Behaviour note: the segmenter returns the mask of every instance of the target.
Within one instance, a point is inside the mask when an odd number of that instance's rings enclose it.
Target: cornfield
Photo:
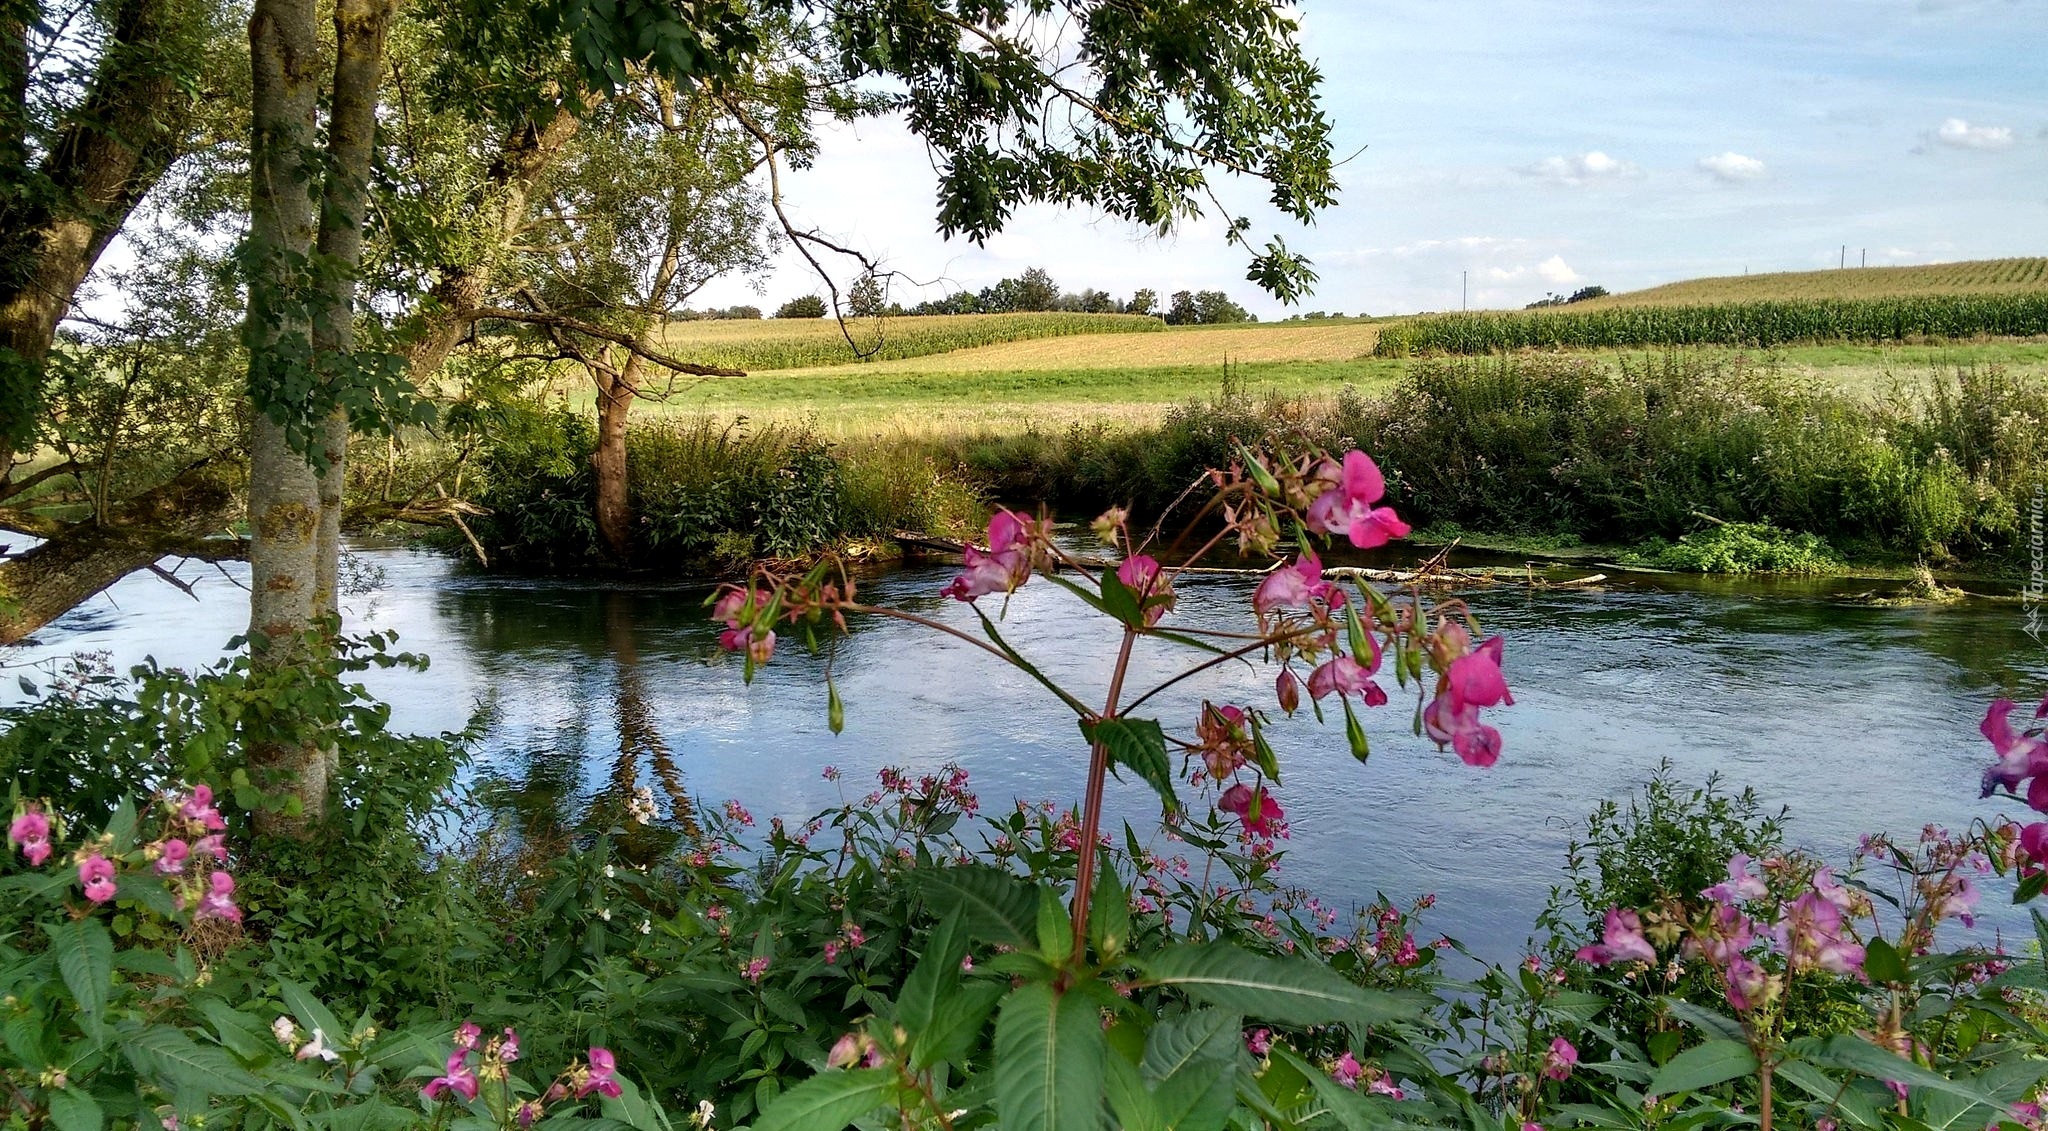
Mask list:
[[[2048,290],[2048,257],[1951,262],[1925,265],[1769,273],[1692,279],[1588,301],[1576,310],[1645,305],[1684,305],[1781,300],[1854,299],[1954,296],[1972,294],[2021,293]]]
[[[2027,294],[1950,295],[1905,298],[1793,300],[1668,306],[1621,306],[1587,310],[1459,314],[1423,316],[1384,325],[1374,352],[1382,358],[1437,354],[1485,354],[1524,348],[1582,348],[1693,345],[1769,346],[1820,341],[1896,341],[1914,339],[1964,339],[1982,336],[2015,337],[2048,334],[2048,290]]]
[[[1165,328],[1160,320],[1149,316],[1048,312],[1012,314],[909,316],[849,321],[847,328],[854,342],[850,345],[837,322],[831,319],[710,321],[671,324],[663,338],[664,349],[690,362],[755,371],[792,369],[919,357],[1017,341],[1075,335],[1157,332]]]

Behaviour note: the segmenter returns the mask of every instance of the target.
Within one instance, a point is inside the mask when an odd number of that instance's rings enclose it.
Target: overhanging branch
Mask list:
[[[492,319],[517,322],[571,331],[618,345],[650,362],[679,373],[709,377],[746,377],[745,370],[703,365],[684,361],[641,344],[632,336],[566,315],[501,307],[476,307],[463,312],[463,317],[477,321]]]

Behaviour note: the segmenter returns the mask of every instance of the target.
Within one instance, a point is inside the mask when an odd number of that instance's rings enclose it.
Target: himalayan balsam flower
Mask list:
[[[1250,1031],[1246,1038],[1247,1049],[1255,1056],[1263,1058],[1270,1054],[1272,1045],[1272,1035],[1270,1030],[1266,1028],[1260,1028]]]
[[[1291,564],[1279,566],[1266,574],[1253,594],[1253,608],[1258,615],[1266,616],[1281,608],[1309,608],[1314,600],[1323,600],[1332,608],[1342,607],[1344,591],[1323,579],[1323,567],[1318,556],[1312,551],[1305,551]]]
[[[1224,791],[1217,803],[1218,809],[1239,816],[1246,833],[1252,836],[1268,838],[1285,835],[1284,812],[1280,805],[1261,787],[1255,790],[1239,783]]]
[[[988,550],[984,552],[970,545],[963,550],[964,570],[942,593],[959,601],[970,602],[988,593],[1013,591],[1028,580],[1031,570],[1030,542],[1024,520],[1005,509],[992,516],[987,531]]]
[[[1500,731],[1479,721],[1480,708],[1514,704],[1501,670],[1504,642],[1498,635],[1465,652],[1462,647],[1469,637],[1460,626],[1450,625],[1440,637],[1464,653],[1449,661],[1442,671],[1436,696],[1426,707],[1422,716],[1426,734],[1441,747],[1448,743],[1468,766],[1492,766],[1498,759],[1501,748]]]
[[[1751,868],[1754,860],[1746,854],[1738,853],[1730,859],[1727,869],[1727,881],[1704,890],[1701,894],[1704,898],[1725,904],[1762,899],[1769,893],[1765,883]]]
[[[579,1066],[572,1074],[577,1099],[585,1097],[594,1091],[607,1098],[619,1098],[622,1093],[622,1086],[615,1080],[616,1062],[614,1055],[607,1049],[600,1047],[591,1047],[588,1051],[588,1068]]]
[[[1300,706],[1300,682],[1291,669],[1283,668],[1276,679],[1276,701],[1283,711],[1291,716]]]
[[[1331,1077],[1344,1087],[1356,1089],[1364,1068],[1351,1052],[1347,1051],[1331,1066]]]
[[[207,832],[219,832],[225,829],[225,823],[214,804],[214,796],[210,786],[202,783],[194,786],[191,795],[180,805],[179,815]]]
[[[1606,913],[1603,941],[1580,949],[1575,956],[1580,961],[1600,965],[1637,961],[1653,962],[1656,957],[1655,949],[1645,937],[1639,915],[1632,910],[1611,907]]]
[[[182,839],[172,838],[165,841],[160,847],[159,854],[154,867],[160,875],[174,875],[182,873],[191,851],[189,845]]]
[[[743,975],[749,982],[760,983],[770,965],[770,958],[766,956],[757,956],[748,960],[741,971]]]
[[[438,1101],[450,1095],[460,1097],[464,1102],[475,1101],[479,1090],[479,1078],[467,1062],[471,1049],[459,1046],[451,1053],[446,1062],[444,1075],[432,1079],[422,1090],[423,1096],[430,1101]]]
[[[1333,692],[1341,697],[1357,694],[1368,707],[1383,705],[1388,701],[1387,693],[1370,678],[1378,669],[1381,657],[1378,651],[1378,642],[1373,640],[1374,653],[1369,666],[1360,664],[1353,656],[1340,654],[1314,669],[1307,680],[1310,697],[1319,701]]]
[[[1557,1037],[1552,1040],[1542,1062],[1541,1074],[1550,1080],[1562,1082],[1569,1078],[1578,1060],[1578,1053],[1575,1047],[1563,1037]]]
[[[1786,910],[1784,916],[1774,929],[1774,940],[1794,971],[1819,969],[1838,974],[1863,977],[1864,947],[1843,937],[1844,921],[1840,910],[1814,892],[1807,892],[1798,897]]]
[[[116,890],[114,865],[96,851],[80,861],[78,868],[79,879],[87,899],[94,903],[104,903],[114,898]]]
[[[755,664],[766,664],[771,657],[777,637],[773,631],[755,623],[758,613],[768,605],[770,598],[766,592],[751,587],[745,590],[729,590],[714,606],[713,619],[725,621],[727,628],[719,637],[720,647],[726,651],[745,651]]]
[[[330,1063],[339,1061],[339,1053],[327,1046],[323,1030],[315,1026],[312,1032],[312,1039],[298,1048],[294,1054],[295,1060],[302,1061],[317,1059]]]
[[[52,850],[49,840],[50,826],[47,816],[38,810],[29,809],[13,820],[9,827],[8,838],[11,843],[18,846],[32,867],[39,867],[47,860]]]
[[[239,922],[242,916],[240,910],[233,902],[234,880],[228,872],[215,870],[210,876],[207,893],[202,897],[194,914],[195,920],[213,918],[231,922]]]
[[[1116,572],[1118,580],[1138,596],[1143,612],[1144,623],[1149,627],[1155,624],[1175,606],[1177,600],[1170,580],[1163,575],[1159,564],[1151,555],[1132,555],[1119,564]]]
[[[1375,506],[1385,495],[1384,479],[1375,463],[1360,450],[1346,453],[1341,466],[1327,460],[1317,469],[1317,478],[1330,485],[1309,505],[1306,521],[1309,530],[1347,536],[1355,547],[1362,549],[1376,548],[1410,533],[1410,527],[1389,508]]]
[[[1728,962],[1724,972],[1725,995],[1731,1007],[1741,1013],[1747,1013],[1768,1003],[1775,989],[1774,981],[1761,967],[1745,956],[1737,955]]]

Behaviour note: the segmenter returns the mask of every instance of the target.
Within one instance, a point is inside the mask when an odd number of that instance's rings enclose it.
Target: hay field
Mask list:
[[[1576,303],[1562,309],[1577,311],[1629,306],[1710,304],[1778,300],[1899,298],[1951,295],[2016,294],[2048,291],[2048,257],[2024,257],[1911,266],[1772,273],[1692,279]]]

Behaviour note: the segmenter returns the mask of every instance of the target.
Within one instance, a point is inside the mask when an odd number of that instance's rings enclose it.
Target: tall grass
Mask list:
[[[1789,300],[1692,305],[1613,306],[1600,309],[1435,315],[1394,322],[1382,328],[1374,355],[1396,357],[1436,354],[1485,354],[1525,348],[1581,348],[1698,345],[1768,346],[1825,341],[1900,341],[1919,338],[1961,338],[2048,334],[2048,291],[2019,294],[1948,295],[1899,298]]]
[[[2028,257],[1905,266],[1762,273],[1686,280],[1594,300],[1589,304],[1594,308],[1646,304],[1690,304],[1761,300],[1895,297],[2048,290],[2048,258]]]
[[[665,348],[686,361],[752,371],[802,368],[920,357],[989,345],[1061,336],[1161,332],[1165,327],[1159,319],[1148,316],[1046,312],[1011,314],[914,316],[850,320],[844,334],[835,320],[697,321],[671,325],[663,338]]]

